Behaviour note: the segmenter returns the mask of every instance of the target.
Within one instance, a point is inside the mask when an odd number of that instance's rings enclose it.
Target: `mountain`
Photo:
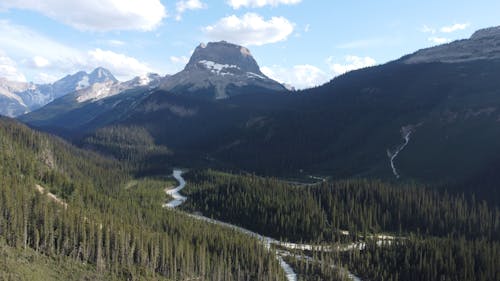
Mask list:
[[[216,90],[190,91],[199,76],[202,81],[223,77],[242,77],[243,73],[258,71],[252,59],[242,61],[245,51],[226,43],[213,43],[235,50],[242,54],[228,55],[226,60],[219,61],[218,54],[211,51],[209,45],[198,47],[189,63],[183,71],[163,81],[160,88],[136,95],[125,102],[120,102],[122,94],[101,101],[110,107],[115,101],[119,106],[96,115],[75,114],[61,116],[55,121],[44,125],[54,131],[61,128],[80,135],[82,142],[97,129],[109,126],[144,128],[157,144],[169,147],[181,165],[208,165],[282,176],[321,175],[335,178],[368,177],[398,180],[414,180],[431,184],[449,184],[455,188],[470,190],[480,185],[476,194],[500,200],[500,194],[495,187],[500,181],[494,170],[500,166],[500,125],[500,79],[500,60],[495,55],[494,47],[500,40],[497,28],[478,31],[469,39],[418,51],[386,64],[347,73],[322,86],[285,95],[262,87],[239,89],[228,85],[225,93],[232,98],[217,99]],[[70,126],[65,120],[90,118],[79,126]],[[180,87],[167,88],[176,78],[180,85],[192,85],[180,92]],[[215,61],[225,67],[207,68],[206,61]],[[212,98],[198,98],[203,93]],[[191,82],[182,82],[180,76]]]
[[[219,280],[221,275],[217,270],[226,271],[224,280],[258,280],[285,281],[285,273],[281,269],[274,252],[266,250],[263,244],[256,238],[190,217],[179,212],[162,211],[162,206],[167,200],[164,189],[175,182],[167,177],[135,177],[128,165],[73,146],[59,138],[38,132],[9,118],[0,117],[0,179],[0,224],[1,280],[40,280],[40,275],[45,280],[184,280],[184,274],[199,276],[203,280]],[[116,259],[121,253],[132,253],[142,258]],[[183,252],[189,257],[173,252],[177,245],[183,245]],[[162,165],[162,175],[172,172],[170,166]],[[150,146],[139,139],[131,139],[129,145],[136,141]],[[221,255],[221,251],[231,255],[231,259]],[[76,255],[75,249],[85,249]],[[265,273],[257,277],[259,270]],[[158,249],[151,255],[152,248]],[[110,243],[104,241],[118,241]]]
[[[27,113],[37,109],[56,99],[69,93],[87,88],[97,83],[117,83],[116,78],[106,69],[99,67],[89,73],[81,71],[63,78],[51,84],[39,84],[9,81],[5,79],[0,79],[0,114],[13,117]]]
[[[113,122],[126,119],[128,115],[138,114],[143,111],[150,112],[172,107],[166,105],[156,104],[156,97],[149,98],[149,94],[168,95],[167,99],[185,99],[194,103],[203,102],[200,100],[213,101],[221,101],[228,97],[249,93],[281,93],[288,90],[284,86],[264,75],[249,50],[244,47],[224,42],[203,44],[197,47],[184,70],[174,75],[162,78],[155,74],[138,78],[120,84],[115,81],[109,81],[105,83],[98,83],[55,100],[40,109],[18,118],[32,126],[56,132],[67,132],[77,128],[79,132],[84,132],[102,127]]]
[[[418,51],[417,52],[402,59],[404,63],[412,64],[421,63],[441,62],[446,63],[454,63],[467,62],[481,60],[493,60],[500,59],[500,27],[492,27],[477,31],[468,39],[456,41],[451,43]]]
[[[166,79],[161,85],[161,89],[175,93],[201,95],[206,98],[223,99],[245,92],[261,89],[272,91],[286,91],[285,87],[279,83],[269,78],[261,72],[257,63],[247,48],[223,41],[219,42],[211,42],[207,44],[201,44],[196,48],[184,70]]]
[[[256,116],[250,116],[247,122],[234,127],[233,134],[226,132],[222,134],[232,137],[212,136],[212,140],[205,138],[203,142],[209,144],[210,158],[254,171],[270,174],[284,174],[317,173],[339,178],[356,177],[373,177],[399,180],[410,179],[430,183],[474,183],[463,188],[482,190],[483,197],[500,199],[500,192],[494,187],[500,180],[494,171],[500,164],[500,104],[500,62],[497,49],[500,44],[499,27],[477,31],[471,38],[419,51],[387,64],[351,72],[336,78],[323,86],[301,92],[287,106]]]
[[[121,109],[124,105],[125,111],[131,107],[129,103],[134,102],[152,89],[158,87],[162,77],[157,74],[152,73],[142,76],[136,77],[131,80],[123,82],[119,82],[116,80],[107,79],[102,82],[96,82],[87,87],[79,89],[68,94],[53,101],[39,109],[19,117],[19,119],[33,126],[40,127],[78,128],[109,111]],[[103,78],[105,72],[94,71],[90,76],[99,77],[100,73]],[[120,114],[112,116],[114,118],[119,118]],[[89,81],[96,81],[95,79]]]
[[[0,115],[11,116],[17,116],[28,112],[28,108],[22,98],[15,93],[17,92],[22,92],[27,90],[31,85],[29,83],[19,82],[10,81],[0,77]]]
[[[372,177],[399,180],[414,180],[435,184],[452,183],[457,188],[474,189],[485,198],[500,198],[500,193],[494,187],[500,180],[494,173],[495,168],[500,166],[500,145],[497,141],[500,137],[500,82],[497,78],[500,74],[500,60],[492,55],[484,55],[486,49],[500,41],[495,28],[478,32],[469,39],[420,51],[386,64],[347,73],[322,86],[288,95],[270,95],[262,93],[243,94],[216,103],[208,101],[203,103],[186,97],[174,97],[163,92],[153,93],[133,110],[121,123],[147,128],[157,141],[178,152],[190,152],[206,160],[205,165],[221,165],[234,169],[242,169],[263,174],[290,176],[316,174],[338,178],[361,177]],[[453,53],[465,59],[450,59]],[[466,185],[473,181],[477,185]]]

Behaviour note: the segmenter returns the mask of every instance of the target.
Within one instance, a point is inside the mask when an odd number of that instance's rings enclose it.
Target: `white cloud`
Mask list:
[[[108,40],[105,42],[109,45],[117,47],[115,46],[121,46],[125,45],[125,42],[121,41],[122,40],[111,39],[109,40]]]
[[[42,68],[46,67],[50,65],[50,61],[45,58],[41,56],[36,56],[32,58],[33,62],[33,65],[37,68]]]
[[[182,16],[183,13],[187,10],[192,10],[203,9],[207,7],[208,6],[199,0],[181,0],[176,3],[176,12],[177,10],[176,20],[181,20]]]
[[[435,44],[443,44],[451,42],[451,39],[446,38],[442,37],[429,37],[428,40],[429,41]]]
[[[21,9],[33,10],[43,14],[46,16],[74,27],[80,30],[100,31],[121,30],[140,30],[147,31],[155,29],[167,15],[166,9],[159,0],[91,0],[79,1],[57,0],[3,0],[0,4],[0,9],[10,9],[14,8]]]
[[[424,33],[428,33],[435,34],[437,32],[435,28],[430,27],[426,25],[423,25],[420,29],[420,31]]]
[[[297,89],[301,89],[310,88],[316,86],[321,85],[329,81],[331,77],[316,66],[305,64],[307,65],[296,65],[291,68],[286,68],[279,66],[275,65],[271,67],[261,67],[261,71],[267,76],[281,83],[289,84],[293,86]]]
[[[238,9],[242,7],[256,7],[273,6],[277,6],[281,4],[286,5],[288,5],[297,4],[301,2],[301,0],[227,0],[228,4],[234,9]]]
[[[25,61],[28,67],[36,67],[32,59],[37,56],[42,57],[51,62],[51,69],[58,70],[61,74],[70,72],[80,67],[85,64],[85,56],[78,50],[55,41],[30,29],[23,26],[13,24],[4,20],[0,20],[0,45],[11,57],[16,58],[18,62]]]
[[[15,62],[9,57],[4,54],[0,51],[0,77],[5,78],[8,80],[15,81],[26,82],[26,78],[25,77],[17,68],[17,66]]]
[[[103,50],[99,49],[92,50],[88,52],[88,60],[87,65],[91,68],[95,68],[99,66],[106,68],[112,72],[118,79],[122,78],[123,80],[126,79],[152,72],[151,68],[145,64],[132,57],[110,51]]]
[[[304,28],[304,32],[306,32],[306,33],[310,31],[311,25],[310,24],[306,24],[306,26]]]
[[[247,13],[240,18],[234,15],[223,18],[213,25],[202,28],[206,34],[210,39],[219,40],[223,40],[247,46],[254,45],[258,46],[286,40],[293,31],[295,25],[283,17],[273,17],[267,21],[259,15],[254,13]]]
[[[176,64],[187,64],[189,60],[190,59],[186,56],[178,56],[180,57],[175,56],[171,56],[170,59],[171,63]]]
[[[445,26],[440,29],[440,32],[445,33],[451,33],[456,31],[463,30],[470,26],[470,24],[469,23],[465,23],[461,24],[457,23],[449,26]]]
[[[329,81],[334,77],[357,69],[368,67],[376,65],[376,61],[370,57],[361,57],[350,55],[345,57],[343,62],[341,63],[334,62],[333,57],[329,57],[326,62],[329,67],[330,71],[324,71],[320,68],[316,66],[307,64],[301,65],[296,65],[290,68],[283,67],[278,65],[274,65],[270,67],[265,66],[260,68],[262,72],[269,77],[281,83],[288,84],[293,86],[298,89],[302,89],[309,88],[321,85]]]
[[[90,50],[81,50],[62,44],[36,32],[23,26],[16,25],[4,20],[0,20],[0,46],[8,53],[10,57],[15,58],[20,64],[25,74],[32,74],[33,79],[46,80],[46,77],[37,77],[42,67],[45,74],[58,77],[81,70],[90,71],[97,67],[101,66],[107,68],[115,74],[118,79],[123,80],[130,79],[137,75],[142,75],[152,71],[148,65],[132,57],[126,55],[100,49]]]
[[[56,81],[61,78],[57,76],[41,72],[43,73],[39,73],[34,77],[33,82],[40,84],[47,84],[52,83]]]
[[[338,63],[334,62],[334,57],[327,58],[327,62],[332,72],[336,76],[343,74],[350,71],[367,67],[373,66],[377,63],[373,58],[369,57],[361,57],[350,55],[344,58],[345,61],[342,63]]]

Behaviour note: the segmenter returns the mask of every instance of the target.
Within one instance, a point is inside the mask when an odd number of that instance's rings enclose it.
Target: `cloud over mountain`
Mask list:
[[[210,40],[224,40],[246,46],[256,45],[258,46],[283,41],[287,39],[294,29],[294,24],[283,17],[273,17],[268,20],[255,13],[247,13],[241,17],[234,15],[222,18],[217,22],[215,24],[204,27],[203,30]]]

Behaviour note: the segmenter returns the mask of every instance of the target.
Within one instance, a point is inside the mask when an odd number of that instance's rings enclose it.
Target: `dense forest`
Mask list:
[[[166,198],[162,190],[173,182],[163,178],[134,179],[120,163],[86,151],[75,148],[61,140],[34,131],[9,119],[1,118],[0,123],[0,221],[0,245],[21,251],[29,250],[41,255],[92,265],[101,276],[110,275],[122,280],[159,279],[183,280],[194,278],[213,280],[284,280],[284,275],[274,255],[259,244],[257,240],[220,227],[200,222],[180,213],[161,209],[161,205]],[[49,190],[65,202],[61,202],[37,191],[36,185],[44,189],[38,189],[46,194]]]
[[[135,127],[109,127],[87,138],[85,145],[108,156],[76,148],[60,139],[34,131],[10,119],[2,118],[0,122],[0,222],[0,250],[6,258],[0,262],[0,277],[9,280],[30,280],[30,274],[26,267],[12,268],[13,260],[29,260],[35,271],[51,276],[53,280],[79,280],[83,278],[101,280],[286,280],[274,251],[267,249],[258,240],[224,227],[197,220],[181,211],[164,210],[160,207],[167,199],[163,189],[176,184],[167,174],[171,166],[167,163],[171,153],[166,147],[156,145],[143,129]],[[379,180],[357,179],[308,183],[291,182],[243,173],[233,174],[203,169],[194,169],[185,175],[189,186],[182,192],[190,199],[182,206],[184,210],[231,223],[279,240],[323,245],[332,249],[350,249],[331,251],[305,251],[282,249],[284,258],[295,270],[298,280],[349,280],[350,272],[366,280],[500,280],[500,211],[497,206],[464,193],[431,188],[414,183],[392,183]],[[375,239],[379,233],[393,237],[385,242]],[[159,155],[167,162],[155,162],[153,158]],[[54,270],[45,270],[43,265],[49,265]]]
[[[156,145],[153,138],[145,128],[134,126],[111,126],[96,130],[96,132],[87,136],[81,141],[81,145],[85,148],[90,149],[108,156],[115,158],[120,161],[122,165],[127,165],[131,170],[140,175],[147,174],[167,174],[170,170],[170,163],[168,160],[172,153],[166,146]]]
[[[186,210],[201,212],[207,216],[230,222],[275,238],[299,242],[303,241],[323,244],[362,241],[367,246],[340,253],[318,254],[310,263],[302,259],[289,259],[297,268],[316,276],[321,280],[333,274],[331,268],[317,265],[345,264],[352,271],[369,280],[500,280],[500,213],[497,208],[463,195],[450,194],[412,184],[398,186],[374,180],[355,180],[332,182],[323,182],[313,185],[300,185],[287,183],[276,179],[264,178],[252,175],[234,175],[213,171],[193,171],[187,176],[191,183],[185,192],[190,198],[185,206]],[[391,234],[397,237],[389,243],[377,244],[377,240],[369,238],[382,233]]]
[[[187,176],[193,183],[185,190],[189,198],[185,209],[200,211],[206,215],[221,218],[276,238],[281,238],[293,241],[335,241],[339,230],[348,230],[354,233],[358,232],[375,233],[385,232],[401,234],[416,233],[441,237],[451,235],[463,235],[469,238],[479,238],[483,237],[493,240],[500,240],[500,212],[498,208],[494,208],[482,201],[428,189],[414,185],[398,186],[375,180],[361,180],[357,179],[333,182],[323,182],[311,186],[303,187],[275,179],[248,175],[234,175],[211,171],[194,171]]]

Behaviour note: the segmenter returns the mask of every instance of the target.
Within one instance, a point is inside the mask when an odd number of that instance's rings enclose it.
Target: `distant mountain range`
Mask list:
[[[273,175],[319,174],[337,178],[360,177],[373,177],[400,180],[408,179],[437,184],[459,183],[464,188],[480,188],[491,196],[500,198],[500,193],[495,187],[500,181],[493,171],[500,166],[500,81],[500,29],[496,27],[478,31],[469,39],[418,51],[389,63],[344,74],[317,88],[284,94],[284,87],[264,76],[247,50],[242,47],[223,42],[200,45],[184,70],[179,73],[161,80],[158,88],[126,92],[86,104],[76,110],[55,114],[56,109],[45,109],[23,116],[21,120],[38,127],[78,139],[83,144],[99,128],[101,136],[109,128],[118,126],[145,128],[158,144],[167,146],[186,164],[214,165]],[[97,148],[105,152],[105,145]],[[473,180],[475,186],[466,185]]]
[[[30,112],[39,108],[56,99],[73,92],[85,89],[97,83],[117,83],[116,78],[107,70],[103,68],[98,68],[90,73],[82,71],[67,76],[51,84],[38,84],[9,81],[0,77],[0,115],[10,116],[11,117]]]
[[[87,128],[97,128],[121,118],[126,115],[133,109],[132,105],[138,104],[152,93],[154,89],[161,91],[167,91],[171,94],[205,100],[220,100],[245,93],[262,92],[284,93],[288,91],[283,85],[269,78],[262,73],[257,63],[247,48],[222,41],[198,46],[183,71],[171,76],[161,77],[156,74],[138,78],[122,83],[113,80],[92,83],[88,87],[79,89],[52,101],[45,106],[19,118],[33,126],[44,127],[51,127],[65,130],[83,126]],[[155,104],[149,103],[147,110],[158,110]]]

